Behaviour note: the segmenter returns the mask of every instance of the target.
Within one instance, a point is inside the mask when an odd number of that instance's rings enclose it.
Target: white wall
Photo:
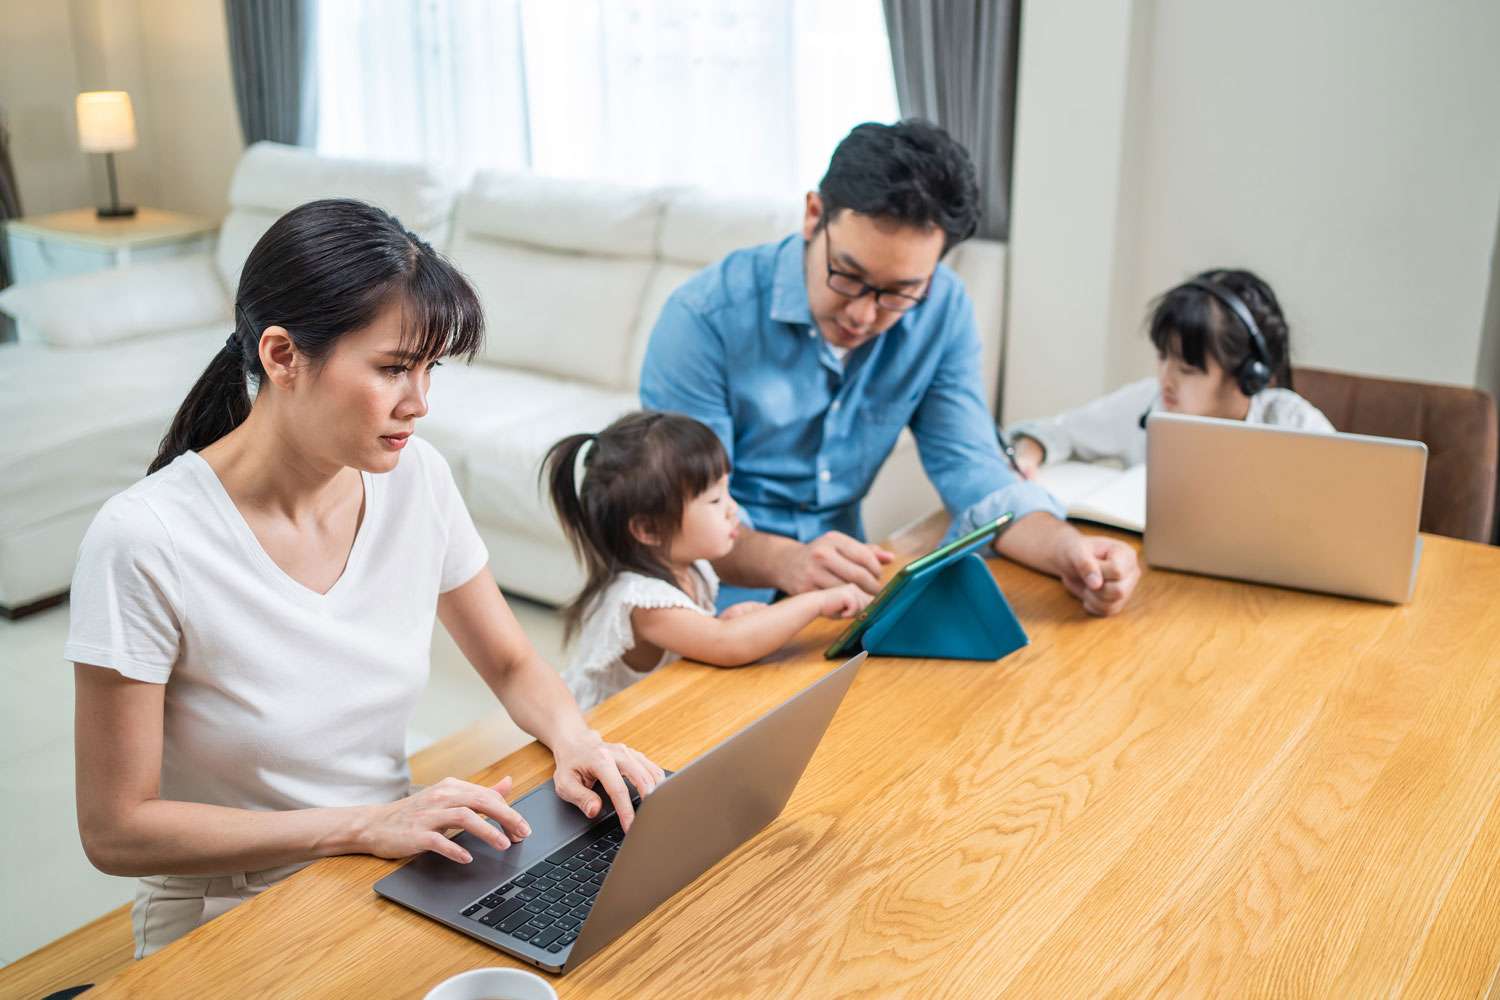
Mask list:
[[[228,209],[227,194],[232,173],[244,147],[231,80],[224,4],[218,0],[137,0],[148,89],[153,117],[157,175],[163,207],[220,218]]]
[[[80,89],[73,44],[73,31],[69,4],[43,3],[8,3],[0,20],[0,101],[10,133],[11,153],[24,210],[31,215],[84,205],[90,202],[88,163],[78,147],[72,103]]]
[[[73,102],[79,90],[120,89],[129,91],[137,120],[138,148],[115,155],[122,201],[213,216],[224,214],[229,180],[242,146],[230,75],[223,4],[174,0],[70,0],[66,3],[8,3],[0,22],[0,102],[11,126],[11,149],[25,211],[32,215],[105,202],[108,193],[102,157],[78,150]]]
[[[1427,6],[1398,0],[1261,0],[1128,0],[1095,4],[1086,19],[1073,10],[1073,47],[1033,31],[1034,23],[1061,20],[1056,6],[1035,0],[1024,7],[1006,412],[1008,420],[1070,406],[1150,369],[1142,322],[1150,299],[1198,268],[1223,265],[1249,266],[1273,283],[1288,313],[1298,362],[1390,376],[1476,384],[1478,373],[1500,212],[1500,7],[1491,0],[1455,0]],[[1121,135],[1079,119],[1080,97],[1120,101]],[[1097,261],[1099,233],[1115,237],[1105,295]],[[1080,65],[1074,50],[1130,53],[1123,67],[1111,58]],[[1062,143],[1026,123],[1050,119],[1073,137]],[[1032,85],[1065,65],[1074,72],[1050,90]],[[1115,170],[1115,201],[1100,204],[1111,184],[1097,175]],[[1103,308],[1108,329],[1089,325]]]
[[[1127,96],[1133,68],[1142,62],[1131,54],[1146,0],[1092,4],[1085,18],[1072,5],[1037,1],[1025,4],[1022,13],[1010,242],[1012,246],[1002,404],[1006,418],[1040,415],[1084,401],[1110,380],[1109,355],[1123,192],[1127,191]]]
[[[1500,400],[1500,222],[1497,222],[1494,248],[1492,252],[1491,273],[1486,305],[1484,329],[1479,360],[1477,384]],[[1500,531],[1500,510],[1497,510],[1497,531]]]

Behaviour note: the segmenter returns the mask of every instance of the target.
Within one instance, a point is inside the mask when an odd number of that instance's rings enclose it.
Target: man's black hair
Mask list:
[[[944,253],[976,232],[980,216],[980,198],[975,169],[966,149],[941,128],[922,119],[906,119],[891,125],[870,122],[856,126],[838,145],[818,189],[825,209],[819,224],[821,230],[843,209],[878,218],[894,220],[920,228],[938,226],[945,234]]]

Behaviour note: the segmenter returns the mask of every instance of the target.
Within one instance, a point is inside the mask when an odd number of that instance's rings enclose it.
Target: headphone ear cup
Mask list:
[[[1253,357],[1248,359],[1240,367],[1237,377],[1239,388],[1245,396],[1252,397],[1265,388],[1272,380],[1272,373],[1268,366],[1258,359]]]

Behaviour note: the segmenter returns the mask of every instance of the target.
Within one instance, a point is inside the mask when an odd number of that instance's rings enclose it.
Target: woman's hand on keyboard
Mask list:
[[[445,830],[458,828],[469,832],[499,850],[507,850],[513,841],[524,839],[531,831],[524,818],[505,801],[512,784],[508,775],[494,786],[484,786],[448,777],[414,794],[388,804],[362,808],[362,826],[357,840],[364,852],[384,858],[401,858],[428,850],[465,865],[472,860],[472,854],[444,834]],[[484,816],[499,821],[503,831],[486,822]]]
[[[648,795],[665,777],[665,772],[643,754],[623,744],[604,742],[598,733],[590,729],[552,748],[556,762],[554,784],[557,795],[576,806],[590,819],[599,815],[603,802],[592,788],[597,781],[615,808],[623,829],[628,830],[634,819],[634,808],[624,779],[628,778],[642,797]]]

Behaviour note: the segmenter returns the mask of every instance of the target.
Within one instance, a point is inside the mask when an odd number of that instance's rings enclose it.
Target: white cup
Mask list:
[[[527,971],[510,968],[481,968],[465,972],[443,981],[426,994],[425,1000],[558,1000],[557,994],[544,979]]]

